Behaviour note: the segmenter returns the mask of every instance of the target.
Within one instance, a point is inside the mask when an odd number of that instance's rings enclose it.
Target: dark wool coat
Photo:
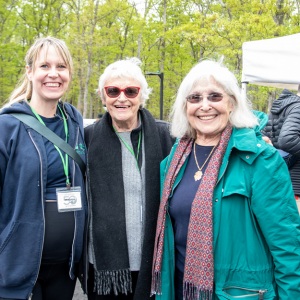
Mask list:
[[[88,150],[88,166],[87,170],[89,193],[89,201],[91,209],[92,223],[92,236],[95,255],[94,267],[96,275],[95,284],[101,293],[108,288],[112,289],[112,283],[116,278],[122,288],[128,283],[122,276],[125,272],[128,276],[129,264],[126,233],[125,214],[125,203],[122,168],[121,144],[112,126],[111,116],[107,112],[101,120],[85,129],[85,137]],[[160,201],[160,163],[169,153],[174,141],[171,137],[169,132],[168,123],[154,119],[146,109],[140,109],[140,114],[144,140],[145,168],[145,192],[146,198],[145,202],[146,214],[141,266],[134,297],[135,300],[146,299],[150,297],[151,273],[157,214]]]
[[[292,154],[295,159],[295,164],[289,169],[295,195],[300,195],[300,97],[287,90],[283,90],[282,94],[273,102],[270,115],[269,116],[269,120],[263,132],[266,135],[271,138],[273,144],[276,148]],[[280,114],[279,119],[275,114]]]

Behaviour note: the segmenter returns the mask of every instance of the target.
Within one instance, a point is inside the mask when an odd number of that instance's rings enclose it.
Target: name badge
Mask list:
[[[82,210],[81,188],[82,187],[72,187],[70,188],[57,188],[56,191],[57,199],[58,211],[61,212],[74,211],[78,210]]]

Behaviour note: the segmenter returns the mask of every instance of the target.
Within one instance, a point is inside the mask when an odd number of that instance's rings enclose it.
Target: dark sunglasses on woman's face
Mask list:
[[[193,103],[198,103],[202,101],[203,101],[204,96],[199,94],[192,94],[188,96],[187,95],[186,99],[188,102]],[[223,99],[223,95],[220,93],[212,93],[206,96],[206,98],[211,102],[218,102],[222,100]]]
[[[105,89],[107,96],[111,97],[109,98],[114,98],[118,97],[121,93],[121,92],[125,92],[124,93],[127,98],[135,98],[139,93],[140,87],[130,86],[123,89],[118,88],[120,87],[112,86],[108,86],[103,88]]]

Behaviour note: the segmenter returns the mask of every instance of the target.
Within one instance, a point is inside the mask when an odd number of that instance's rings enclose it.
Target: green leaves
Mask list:
[[[107,65],[116,60],[132,56],[138,56],[143,62],[142,69],[146,72],[164,72],[164,118],[166,119],[180,83],[191,67],[200,59],[209,58],[217,59],[223,57],[226,64],[240,78],[242,69],[242,42],[280,36],[299,32],[299,0],[222,0],[163,0],[126,1],[120,0],[45,0],[0,0],[0,105],[5,102],[24,70],[24,55],[36,37],[51,35],[65,40],[73,56],[75,71],[72,84],[66,99],[78,107],[85,117],[92,118],[103,112],[101,101],[95,92],[99,76]],[[159,118],[160,82],[158,76],[146,76],[153,91],[147,106],[155,116]],[[249,86],[249,95],[255,109],[267,109],[268,89]]]

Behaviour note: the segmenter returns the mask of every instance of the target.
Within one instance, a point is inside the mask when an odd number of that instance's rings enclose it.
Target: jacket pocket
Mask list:
[[[12,222],[0,233],[0,286],[15,287],[19,286],[25,283],[32,282],[33,285],[39,269],[43,240],[43,225],[41,224],[25,222]]]
[[[264,288],[257,290],[258,289],[253,289],[241,287],[233,286],[227,286],[229,287],[224,287],[222,290],[224,294],[225,297],[229,297],[226,299],[242,299],[255,300],[259,300],[268,299],[264,297],[268,289],[262,289]]]

